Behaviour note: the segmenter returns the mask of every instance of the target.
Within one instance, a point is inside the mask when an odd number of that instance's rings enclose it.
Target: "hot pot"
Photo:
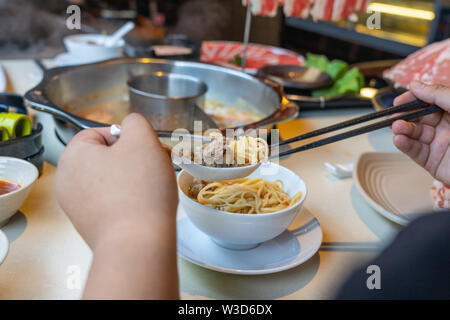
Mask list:
[[[208,87],[206,98],[228,105],[233,106],[239,101],[239,109],[256,108],[261,119],[255,122],[243,125],[241,129],[247,129],[267,127],[273,124],[295,118],[299,112],[299,107],[285,98],[283,91],[279,85],[266,79],[256,78],[239,71],[215,65],[197,62],[150,59],[121,58],[80,66],[63,67],[46,70],[42,81],[24,95],[27,106],[53,115],[56,127],[56,133],[63,142],[67,143],[77,131],[87,128],[110,125],[113,119],[94,119],[89,115],[90,121],[85,115],[87,110],[94,116],[97,108],[107,109],[112,113],[118,112],[127,114],[129,106],[127,82],[130,78],[140,75],[155,72],[175,73],[193,76],[206,83]],[[171,134],[162,130],[157,133],[162,136]]]

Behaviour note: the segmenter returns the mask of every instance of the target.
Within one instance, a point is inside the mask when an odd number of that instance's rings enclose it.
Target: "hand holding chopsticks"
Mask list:
[[[415,100],[415,101],[366,115],[348,120],[337,124],[319,129],[284,141],[275,146],[279,146],[318,136],[339,130],[369,121],[398,113],[402,113],[402,114],[388,119],[342,133],[307,144],[281,153],[277,156],[281,157],[318,147],[366,133],[386,127],[391,126],[395,121],[400,120],[408,121],[419,118],[432,113],[442,111],[442,109],[435,105],[431,105],[421,100]],[[406,114],[405,112],[417,109],[418,110]]]

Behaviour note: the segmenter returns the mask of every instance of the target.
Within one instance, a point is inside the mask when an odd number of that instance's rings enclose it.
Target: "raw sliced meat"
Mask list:
[[[433,184],[430,194],[434,202],[434,209],[438,211],[443,210],[450,210],[450,187],[436,180]]]
[[[356,4],[357,0],[335,0],[334,3],[333,10],[331,18],[332,21],[338,21],[349,18],[355,12]]]
[[[409,84],[414,80],[418,80],[428,84],[440,84],[450,87],[450,39],[446,39],[446,40],[432,44],[412,54],[402,61],[390,69],[384,72],[384,77],[393,82],[394,86],[409,89]]]
[[[310,13],[313,19],[314,20],[337,21],[355,16],[355,12],[365,12],[369,2],[369,0],[241,0],[245,7],[251,1],[252,5],[252,11],[253,15],[268,16],[272,17],[276,15],[278,6],[284,6],[284,12],[286,16],[293,17],[308,18]]]
[[[242,0],[242,4],[246,7],[250,1],[252,5],[251,11],[252,10],[253,15],[263,16],[274,17],[277,13],[278,7],[280,4],[280,0]],[[284,1],[281,4],[281,5],[285,2]]]
[[[343,19],[347,19],[352,15],[353,15],[356,10],[357,2],[359,0],[347,0],[345,5],[341,14]]]
[[[284,12],[286,16],[291,17],[296,17],[307,18],[309,15],[310,9],[309,7],[312,0],[285,0],[284,8]]]
[[[370,0],[357,0],[356,2],[355,11],[357,11],[361,13],[365,13],[366,12],[369,1]]]
[[[260,15],[264,16],[273,17],[277,14],[279,0],[262,0],[262,6]]]
[[[247,52],[247,57],[246,70],[250,72],[255,72],[260,68],[266,65],[280,65],[284,64],[299,65],[305,64],[303,56],[291,51],[285,49],[262,45],[256,44],[249,44]],[[230,60],[232,60],[243,53],[243,44],[238,42],[218,41],[203,41],[201,49],[201,61],[210,63],[214,63],[238,69],[241,67],[230,63]]]
[[[332,15],[332,12],[334,4],[334,0],[315,0],[313,4],[313,6],[311,10],[311,15],[314,21],[323,20],[330,20]]]

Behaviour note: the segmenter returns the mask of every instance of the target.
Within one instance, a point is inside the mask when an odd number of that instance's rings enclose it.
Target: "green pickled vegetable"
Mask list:
[[[309,53],[307,53],[307,56],[305,66],[309,67],[313,67],[318,69],[324,72],[327,72],[327,69],[330,62],[329,61],[327,57],[323,55],[317,55]]]
[[[356,94],[360,92],[360,90],[364,85],[364,77],[361,73],[357,68],[353,68],[345,73],[341,78],[334,82],[334,83],[331,87],[323,89],[315,90],[312,92],[312,96],[317,97],[322,97],[330,98],[344,94]]]
[[[326,56],[308,53],[306,56],[306,61],[305,66],[316,68],[330,75],[334,82],[331,87],[312,91],[312,96],[317,97],[324,96],[322,97],[330,98],[344,94],[357,94],[364,85],[364,77],[360,71],[356,68],[348,69],[349,68],[348,64],[344,61],[336,59],[330,62]]]
[[[334,59],[336,60],[331,61],[328,66],[326,70],[326,74],[327,72],[333,80],[336,80],[343,76],[348,70],[348,65],[345,61]]]

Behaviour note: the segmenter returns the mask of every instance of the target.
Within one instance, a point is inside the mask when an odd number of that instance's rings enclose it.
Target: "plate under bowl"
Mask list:
[[[322,230],[319,221],[307,211],[301,212],[285,232],[273,239],[262,244],[255,248],[247,250],[229,250],[218,245],[205,234],[196,228],[186,216],[184,209],[180,206],[178,211],[177,230],[177,247],[178,255],[188,261],[204,268],[226,273],[242,275],[256,275],[276,273],[296,267],[307,261],[319,250],[322,242]]]

